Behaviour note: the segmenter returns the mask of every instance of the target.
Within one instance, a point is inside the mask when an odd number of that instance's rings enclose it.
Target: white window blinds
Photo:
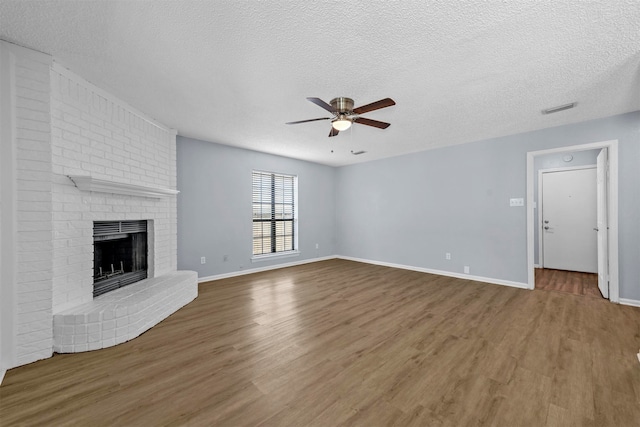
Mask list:
[[[267,172],[253,171],[252,176],[253,235],[253,255],[262,255],[296,250],[295,244],[296,238],[295,234],[296,228],[296,197],[297,177],[293,175],[286,175]]]

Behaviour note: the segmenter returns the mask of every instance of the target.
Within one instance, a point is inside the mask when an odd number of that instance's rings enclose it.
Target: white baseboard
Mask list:
[[[463,279],[524,289],[528,289],[528,284],[524,283],[484,277],[438,270],[424,268],[392,263],[383,262],[351,257],[336,255],[310,259],[288,263],[274,265],[263,267],[203,277],[199,278],[197,282],[201,283],[239,276],[272,270],[332,259],[341,259],[383,266],[415,271],[432,274]]]
[[[336,256],[336,258],[341,259],[377,265],[402,269],[438,275],[463,279],[487,283],[507,286],[525,289],[529,289],[528,284],[524,283],[491,278],[484,277],[452,272],[424,268],[392,263],[342,256]]]
[[[528,283],[509,281],[505,280],[452,272],[405,265],[365,259],[338,255],[322,257],[287,263],[221,274],[203,277],[199,278],[197,282],[201,283],[239,276],[283,268],[311,263],[333,259],[341,259],[358,262],[402,269],[432,274],[463,279],[518,288],[523,289],[530,289]],[[629,306],[640,307],[640,300],[620,298],[618,303]],[[0,375],[0,384],[2,378]]]
[[[6,373],[6,370],[2,369],[4,370],[0,370],[0,385],[2,384],[4,377]]]
[[[198,278],[198,283],[202,283],[212,281],[234,277],[277,269],[289,267],[322,261],[333,259],[337,256],[329,256],[309,259],[287,263],[279,264],[268,266],[226,273]]]
[[[637,307],[640,307],[640,300],[629,299],[625,298],[619,298],[619,304]]]

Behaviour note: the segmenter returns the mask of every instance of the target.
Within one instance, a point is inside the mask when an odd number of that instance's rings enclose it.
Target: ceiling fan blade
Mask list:
[[[390,98],[386,98],[354,109],[353,112],[357,114],[362,114],[371,111],[395,105],[395,102]]]
[[[324,101],[318,98],[312,97],[307,97],[306,99],[311,102],[332,113],[337,113],[336,109],[329,104],[328,104]]]
[[[362,124],[375,127],[382,129],[387,129],[390,125],[390,123],[383,122],[375,120],[365,118],[361,117],[357,117],[359,118],[354,119],[354,123]]]
[[[337,136],[339,133],[339,131],[332,127],[331,126],[331,130],[328,136],[331,137]]]
[[[290,122],[284,123],[288,125],[295,124],[310,122],[316,121],[325,120],[331,119],[331,117],[328,117],[324,118],[318,118],[305,120]]]

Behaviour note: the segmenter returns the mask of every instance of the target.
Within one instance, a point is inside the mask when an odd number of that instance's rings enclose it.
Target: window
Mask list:
[[[252,176],[253,240],[253,255],[257,256],[297,251],[297,238],[296,234],[297,222],[297,177],[293,175],[286,175],[267,172],[253,171]]]

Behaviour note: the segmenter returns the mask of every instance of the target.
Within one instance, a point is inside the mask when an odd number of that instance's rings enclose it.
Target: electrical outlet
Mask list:
[[[316,243],[315,248],[318,249],[319,249],[319,245],[320,244]]]
[[[200,264],[204,264],[206,263],[206,259],[205,257],[201,257],[200,262],[202,263]]]
[[[445,259],[447,260],[451,260],[451,253],[446,253],[445,255]]]
[[[465,274],[469,274],[470,273],[470,269],[469,266],[464,266],[464,272]]]

